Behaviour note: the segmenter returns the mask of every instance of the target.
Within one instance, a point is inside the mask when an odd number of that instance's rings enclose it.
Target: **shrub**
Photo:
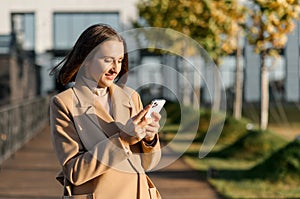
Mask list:
[[[297,182],[300,177],[300,140],[296,140],[291,142],[284,147],[274,153],[268,158],[259,164],[255,166],[249,171],[249,175],[253,178],[262,178],[267,179],[271,181],[279,181],[292,182],[297,179]]]
[[[223,158],[231,158],[247,160],[254,160],[258,158],[264,158],[270,155],[287,143],[284,139],[273,133],[269,131],[255,130],[249,130],[245,135],[232,144],[217,152],[210,154],[210,156],[218,157]]]
[[[208,130],[210,124],[211,126],[211,131],[213,132],[215,127],[217,130],[221,124],[221,122],[224,122],[224,125],[221,133],[217,143],[219,145],[226,146],[231,144],[243,136],[247,133],[248,133],[246,127],[248,122],[244,119],[238,120],[234,118],[231,116],[227,116],[224,121],[224,115],[222,119],[221,114],[219,118],[220,122],[215,124],[211,124],[210,119],[211,121],[211,112],[207,111],[201,113],[200,119],[197,136],[195,140],[196,141],[203,142],[205,136]]]

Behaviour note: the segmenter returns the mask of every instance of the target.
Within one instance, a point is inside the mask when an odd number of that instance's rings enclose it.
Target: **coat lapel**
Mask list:
[[[119,123],[126,124],[127,120],[132,117],[132,112],[133,104],[131,99],[131,95],[129,93],[125,92],[125,90],[114,84],[110,87],[111,104],[112,102],[113,114],[114,120]]]
[[[126,124],[127,120],[131,117],[133,104],[129,93],[128,95],[123,89],[116,85],[112,85],[109,90],[111,97],[113,117],[106,111],[91,90],[91,89],[85,86],[80,86],[78,85],[73,88],[75,96],[74,109],[73,108],[74,116],[74,120],[80,136],[86,148],[88,149],[96,144],[103,139],[103,134],[106,137],[110,137],[116,133]]]

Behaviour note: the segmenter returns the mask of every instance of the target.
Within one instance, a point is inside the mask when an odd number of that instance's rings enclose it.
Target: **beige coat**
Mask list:
[[[96,100],[91,88],[82,82],[77,82],[75,86],[55,96],[51,99],[50,110],[50,118],[52,139],[57,158],[62,167],[62,171],[57,178],[64,186],[64,198],[86,198],[109,199],[155,199],[161,197],[148,177],[146,176],[145,171],[153,168],[158,164],[161,155],[158,137],[156,137],[157,141],[152,147],[141,141],[131,147],[131,151],[126,151],[122,146],[118,133],[127,120],[139,112],[143,107],[138,93],[127,87],[123,87],[113,84],[109,89],[112,102],[113,118],[105,111],[100,102]]]

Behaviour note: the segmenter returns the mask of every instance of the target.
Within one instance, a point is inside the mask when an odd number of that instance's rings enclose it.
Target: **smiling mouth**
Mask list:
[[[106,73],[105,74],[106,78],[112,80],[114,80],[117,74],[115,71],[111,70],[110,70]]]

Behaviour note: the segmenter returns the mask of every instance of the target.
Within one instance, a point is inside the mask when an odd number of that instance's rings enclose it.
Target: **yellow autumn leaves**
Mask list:
[[[139,15],[146,20],[148,26],[170,28],[183,33],[199,42],[205,48],[212,58],[216,61],[222,57],[235,51],[237,47],[237,34],[245,33],[250,43],[254,45],[257,53],[270,48],[283,48],[287,40],[287,33],[290,33],[295,27],[294,20],[299,19],[300,7],[299,0],[248,0],[246,1],[232,0],[152,0],[140,0],[138,4]]]
[[[259,53],[267,49],[272,48],[279,49],[284,47],[287,41],[287,34],[294,30],[295,26],[295,20],[300,20],[300,5],[299,0],[257,0],[253,2],[257,3],[249,11],[249,15],[252,19],[252,23],[249,27],[249,41],[253,44],[255,44],[255,52]]]

